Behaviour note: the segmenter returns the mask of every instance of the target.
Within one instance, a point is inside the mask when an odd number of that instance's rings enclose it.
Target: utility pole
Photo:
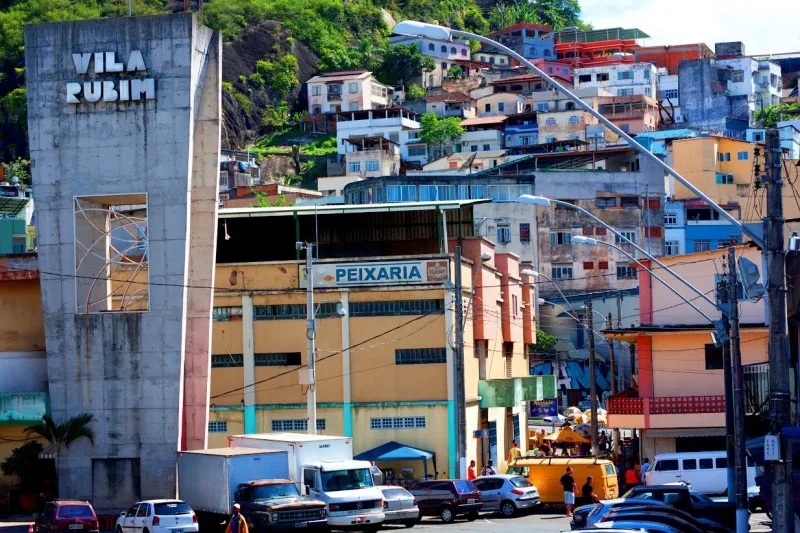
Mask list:
[[[782,171],[779,133],[776,128],[769,128],[766,133],[765,164],[765,176],[763,180],[767,190],[766,216],[763,220],[766,258],[766,289],[768,296],[769,336],[769,387],[771,434],[780,434],[782,427],[791,425],[790,399],[788,333],[787,328],[785,275],[784,224],[782,200]],[[771,463],[772,485],[772,501],[773,531],[777,533],[789,533],[794,531],[794,517],[792,495],[792,454],[791,441],[781,438],[780,443],[781,461]]]
[[[616,373],[615,350],[615,343],[613,340],[609,340],[609,358],[610,368],[611,390],[611,395],[613,396],[617,394],[618,390]],[[620,433],[619,428],[614,427],[612,433],[612,450],[616,450],[620,439]],[[613,321],[611,312],[608,312],[607,323],[609,329],[613,329]]]
[[[726,451],[727,498],[730,503],[735,502],[735,491],[736,483],[734,441],[734,406],[732,384],[731,346],[729,342],[723,342],[722,347],[723,377],[724,382]],[[718,281],[715,290],[717,304],[725,305],[723,295],[729,294],[728,282],[727,278],[722,281]],[[725,331],[730,336],[729,311],[721,314],[721,320]],[[722,260],[725,261],[725,255]]]
[[[592,298],[587,299],[586,316],[587,326],[589,334],[588,337],[589,369],[590,391],[591,429],[591,450],[592,456],[596,457],[599,455],[598,444],[597,396],[595,373],[595,346],[593,322],[593,311]]]
[[[736,533],[747,533],[749,529],[749,518],[747,492],[746,465],[745,430],[744,426],[745,418],[743,375],[740,346],[738,299],[739,301],[739,284],[736,269],[735,247],[729,247],[728,252],[728,307],[730,319],[731,333],[730,341],[731,347],[731,361],[733,370],[732,381],[734,408],[735,493],[736,509]]]
[[[316,324],[313,293],[313,245],[309,243],[297,243],[297,247],[304,247],[306,251],[306,265],[305,272],[306,276],[307,312],[307,335],[308,369],[307,412],[307,432],[311,435],[316,435],[317,429],[316,397],[315,384],[315,346]]]
[[[459,478],[466,479],[466,430],[464,372],[464,319],[462,279],[461,267],[462,259],[462,246],[455,246],[455,263],[454,267],[455,275],[454,300],[455,308],[455,349],[453,365],[453,372],[454,398],[456,406],[455,410],[457,459],[457,469]],[[472,268],[482,268],[480,262]]]

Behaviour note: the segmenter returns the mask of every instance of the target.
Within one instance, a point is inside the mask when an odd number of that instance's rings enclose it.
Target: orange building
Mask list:
[[[678,67],[681,61],[687,60],[706,59],[708,58],[715,59],[716,55],[709,47],[702,43],[693,43],[695,44],[675,45],[666,45],[643,47],[639,48],[636,53],[636,62],[643,62],[652,63],[660,68],[666,68],[669,74],[678,74]]]

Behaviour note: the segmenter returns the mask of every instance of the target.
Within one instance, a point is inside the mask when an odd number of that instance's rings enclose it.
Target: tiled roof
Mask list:
[[[460,91],[456,91],[454,92],[450,92],[437,95],[426,96],[425,99],[428,102],[469,102],[474,99]]]

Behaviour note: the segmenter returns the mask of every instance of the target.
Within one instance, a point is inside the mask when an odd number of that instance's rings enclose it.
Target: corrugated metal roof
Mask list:
[[[431,202],[411,202],[376,204],[342,205],[316,205],[312,204],[282,207],[220,209],[217,215],[219,219],[277,216],[312,215],[387,212],[436,210],[454,210],[462,207],[491,202],[491,199],[477,199],[473,200],[454,200]]]

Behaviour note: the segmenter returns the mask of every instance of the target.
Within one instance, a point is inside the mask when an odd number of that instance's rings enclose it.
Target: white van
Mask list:
[[[351,460],[350,461],[316,462],[302,465],[302,481],[305,494],[313,499],[325,502],[327,507],[328,525],[333,528],[354,528],[377,532],[385,518],[383,493],[374,486],[370,462]]]
[[[658,454],[645,474],[645,481],[647,485],[660,485],[668,483],[681,482],[690,483],[693,490],[706,494],[721,494],[726,492],[727,486],[727,459],[725,450],[715,452],[694,452]],[[755,485],[755,466],[752,459],[748,454],[747,459],[747,487]]]

